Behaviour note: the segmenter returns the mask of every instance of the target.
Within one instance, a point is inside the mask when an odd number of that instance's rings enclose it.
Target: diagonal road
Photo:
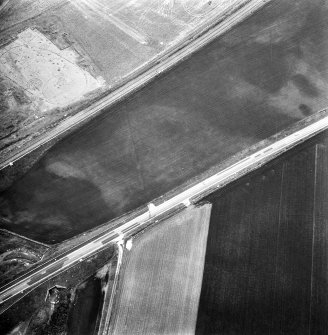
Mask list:
[[[264,144],[261,148],[250,155],[244,154],[244,157],[240,159],[231,166],[216,173],[206,178],[181,192],[177,193],[159,204],[152,203],[148,204],[148,210],[125,223],[120,225],[115,228],[101,234],[60,256],[54,259],[50,260],[29,272],[29,273],[6,286],[0,292],[0,312],[6,309],[19,298],[49,279],[73,266],[84,259],[95,254],[110,244],[114,243],[118,243],[122,244],[128,237],[145,228],[151,223],[155,223],[172,212],[177,211],[189,206],[206,195],[247,173],[263,165],[277,156],[323,131],[328,129],[328,112],[325,110],[295,126],[289,133],[283,132],[277,135],[272,139],[271,144]]]
[[[149,63],[149,66],[153,65],[149,70],[143,73],[136,78],[129,81],[124,85],[114,91],[98,101],[88,108],[65,120],[56,127],[40,137],[34,141],[31,141],[29,145],[14,153],[8,158],[0,160],[0,170],[12,165],[17,161],[43,145],[66,133],[70,130],[85,122],[101,112],[102,110],[115,104],[145,85],[161,73],[169,70],[179,62],[209,43],[254,13],[272,0],[247,0],[249,1],[240,8],[236,8],[234,12],[222,21],[217,24],[217,19],[213,18],[206,24],[200,30],[198,26],[192,34],[193,38],[181,41],[181,45],[175,46],[164,55],[160,55],[161,59],[154,60]],[[209,29],[205,34],[199,35],[207,29]]]

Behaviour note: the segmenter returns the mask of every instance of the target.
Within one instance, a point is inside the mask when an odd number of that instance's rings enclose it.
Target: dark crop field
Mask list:
[[[327,2],[319,0],[277,0],[266,6],[250,18],[138,92],[115,107],[110,109],[55,145],[23,176],[1,193],[0,204],[2,220],[0,226],[37,240],[49,243],[60,242],[141,206],[244,149],[327,106],[328,70],[328,39]]]
[[[196,334],[325,334],[328,328],[327,319],[328,304],[327,295],[327,240],[328,150],[327,132],[301,146],[264,168],[208,198],[213,205],[208,238],[203,281],[198,316]]]

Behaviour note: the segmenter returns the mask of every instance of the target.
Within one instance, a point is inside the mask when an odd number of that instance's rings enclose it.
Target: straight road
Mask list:
[[[0,309],[6,309],[18,298],[22,296],[48,279],[64,271],[75,264],[88,257],[96,253],[111,243],[122,243],[133,234],[143,229],[152,222],[156,222],[174,211],[189,206],[196,200],[235,179],[263,165],[274,158],[278,155],[292,148],[328,128],[328,116],[326,116],[288,135],[282,134],[270,145],[265,146],[251,155],[248,155],[230,167],[207,178],[157,205],[150,203],[146,212],[142,214],[114,229],[104,233],[100,236],[96,237],[73,250],[63,255],[40,266],[26,275],[21,279],[15,281],[0,291]]]

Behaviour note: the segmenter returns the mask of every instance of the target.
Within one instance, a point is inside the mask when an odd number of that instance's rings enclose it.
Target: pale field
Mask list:
[[[140,0],[136,1],[116,0],[56,0],[52,1],[30,0],[9,1],[0,11],[0,133],[0,149],[3,157],[28,144],[30,140],[45,133],[49,129],[83,109],[86,105],[133,78],[153,64],[149,64],[178,45],[196,30],[202,29],[204,24],[211,24],[246,0],[202,1],[181,0],[177,1]],[[27,43],[27,35],[33,35]]]
[[[188,209],[159,224],[158,226],[142,235],[138,240],[133,242],[131,251],[126,257],[123,264],[123,268],[112,325],[112,334],[144,334],[189,334],[194,333],[197,317],[199,299],[201,288],[211,207],[209,203],[201,207]]]

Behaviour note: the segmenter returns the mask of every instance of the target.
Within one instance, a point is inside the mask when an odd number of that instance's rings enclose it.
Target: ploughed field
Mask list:
[[[279,0],[271,2],[251,17],[139,91],[121,103],[104,112],[98,117],[57,143],[28,171],[15,180],[10,179],[0,196],[1,227],[47,243],[57,243],[108,221],[140,206],[169,191],[237,153],[327,106],[328,65],[327,40],[327,5],[325,1],[289,0]]]
[[[161,223],[145,234],[134,240],[131,252],[126,250],[120,275],[121,279],[118,288],[117,301],[112,319],[111,334],[192,334],[195,330],[197,315],[197,309],[201,287],[208,229],[211,207],[210,203],[199,207],[186,210]]]

